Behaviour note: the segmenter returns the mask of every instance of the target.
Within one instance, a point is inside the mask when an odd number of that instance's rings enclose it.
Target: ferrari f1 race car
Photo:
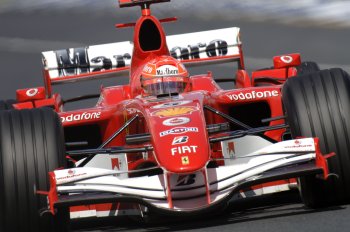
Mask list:
[[[151,214],[184,215],[205,213],[224,209],[230,200],[299,188],[302,199],[307,207],[319,207],[349,202],[350,194],[350,80],[348,73],[340,69],[320,70],[316,62],[301,62],[300,54],[285,54],[273,58],[273,67],[261,69],[248,74],[245,67],[239,28],[235,27],[216,30],[168,36],[163,32],[162,23],[176,20],[174,18],[158,19],[151,14],[150,5],[171,0],[119,0],[120,7],[140,6],[142,15],[136,23],[118,24],[119,28],[134,27],[134,41],[42,52],[45,87],[40,87],[17,90],[17,99],[0,101],[0,231],[69,231],[70,220],[78,218],[129,215],[144,217]],[[53,93],[53,85],[103,78],[124,78],[129,78],[129,84],[101,88],[100,94],[64,100],[59,93]],[[230,79],[221,79],[213,76],[211,72],[201,75],[191,76],[187,70],[190,66],[232,61],[237,71]],[[64,111],[65,103],[88,98],[99,99],[94,107]],[[219,88],[219,82],[235,82],[235,88],[228,90]]]

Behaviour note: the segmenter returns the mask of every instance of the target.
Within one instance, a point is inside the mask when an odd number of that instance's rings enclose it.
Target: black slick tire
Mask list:
[[[283,87],[282,93],[282,97],[287,116],[287,122],[290,126],[292,137],[318,137],[320,141],[320,147],[323,154],[327,154],[334,151],[336,155],[328,160],[330,172],[336,174],[338,178],[331,176],[325,181],[312,176],[303,177],[299,179],[300,189],[303,201],[307,206],[315,208],[325,206],[349,202],[350,198],[350,79],[348,74],[344,71],[340,69],[330,69],[306,74],[289,79]]]
[[[50,213],[44,216],[40,216],[40,210],[47,208],[47,199],[45,195],[38,195],[36,190],[48,191],[49,187],[49,183],[48,172],[64,166],[64,143],[62,127],[59,119],[56,113],[50,109],[46,108],[41,109],[21,110],[10,110],[0,111],[0,216],[0,231],[4,232],[17,231],[15,232],[42,231],[68,231],[68,210],[59,210],[56,217],[52,217]]]

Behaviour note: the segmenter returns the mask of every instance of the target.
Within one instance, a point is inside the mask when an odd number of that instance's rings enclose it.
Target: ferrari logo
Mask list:
[[[189,163],[189,159],[188,156],[183,156],[182,158],[181,156],[182,162],[182,164],[185,165],[189,165],[190,161]]]
[[[170,108],[164,109],[157,111],[153,112],[152,115],[156,116],[165,117],[169,117],[181,115],[189,114],[197,110],[197,108],[193,107],[173,107],[175,108]]]

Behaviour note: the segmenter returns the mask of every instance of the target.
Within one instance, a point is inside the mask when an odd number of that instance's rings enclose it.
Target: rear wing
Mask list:
[[[121,8],[124,7],[131,7],[139,5],[148,4],[157,3],[166,2],[170,2],[170,0],[119,0],[119,4]]]
[[[132,59],[133,43],[129,41],[99,45],[43,52],[42,56],[44,68],[44,74],[46,86],[49,91],[51,90],[51,85],[99,78],[123,76],[128,77],[128,73]],[[166,37],[168,47],[172,56],[187,65],[204,65],[213,62],[224,62],[239,61],[240,66],[244,66],[241,50],[241,43],[239,35],[239,28],[234,27],[230,28],[193,33],[176,35]]]

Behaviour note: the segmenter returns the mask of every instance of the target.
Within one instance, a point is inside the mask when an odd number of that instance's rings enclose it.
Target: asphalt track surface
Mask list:
[[[130,40],[132,34],[130,29],[117,30],[112,26],[116,23],[133,21],[137,18],[134,14],[127,18],[120,19],[117,14],[94,14],[70,11],[65,13],[49,12],[12,13],[0,14],[0,99],[15,98],[15,90],[21,88],[42,86],[40,51],[57,49],[76,46],[98,44],[119,41]],[[160,222],[153,224],[137,223],[130,219],[104,220],[73,223],[75,231],[219,231],[238,231],[242,232],[255,231],[296,231],[300,232],[325,231],[349,231],[350,225],[350,205],[345,205],[316,210],[306,209],[301,202],[297,193],[293,193],[280,194],[242,201],[231,205],[225,214],[207,217],[174,219],[164,218]],[[300,52],[304,60],[310,60],[317,61],[324,68],[339,66],[350,71],[349,45],[350,29],[316,28],[299,25],[281,25],[270,22],[266,23],[235,21],[235,22],[182,18],[176,23],[166,25],[167,34],[173,34],[236,26],[242,27],[242,37],[248,70],[266,67],[273,65],[271,59],[274,55],[295,52]],[[62,92],[64,97],[76,96],[76,94],[91,93],[98,91],[100,85],[96,82],[90,82],[61,87],[56,90]],[[221,65],[217,67],[205,67],[220,77],[232,76],[232,68],[227,65]],[[104,84],[125,83],[125,80],[110,80]],[[192,74],[203,70],[195,69]],[[86,228],[92,225],[93,229]]]

